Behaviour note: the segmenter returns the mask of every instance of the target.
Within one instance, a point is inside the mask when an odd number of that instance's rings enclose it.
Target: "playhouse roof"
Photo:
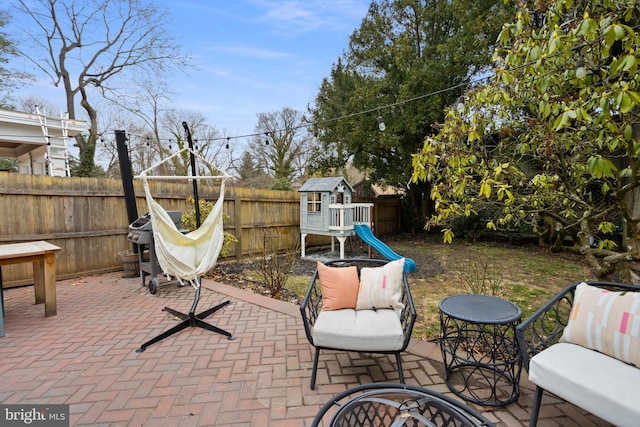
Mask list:
[[[322,178],[311,178],[304,183],[298,190],[300,192],[331,192],[337,189],[342,182],[353,193],[353,189],[349,183],[342,177],[324,177]]]

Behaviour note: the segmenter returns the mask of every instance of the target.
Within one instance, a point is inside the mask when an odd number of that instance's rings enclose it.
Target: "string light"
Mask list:
[[[495,75],[488,75],[471,81],[466,82],[407,99],[398,101],[394,103],[380,106],[371,109],[365,110],[311,123],[314,126],[322,125],[370,113],[376,111],[380,112],[381,110],[405,104],[458,89],[492,79]],[[577,77],[582,77],[587,71],[584,66],[584,60],[579,60],[576,68]],[[581,49],[591,44],[598,43],[605,39],[602,37],[587,43],[574,47],[571,50],[579,53]],[[538,62],[535,60],[504,70],[507,72],[512,72],[529,66]],[[260,133],[255,133],[235,136],[234,139],[240,139],[260,136]],[[30,136],[20,135],[4,135],[0,134],[0,137],[23,138],[29,138],[38,137],[35,135]],[[545,60],[549,60],[564,54],[562,50],[541,59]],[[221,137],[206,139],[207,143],[226,139]],[[308,126],[309,123],[293,128],[295,130]],[[378,117],[379,129],[381,126],[381,121],[382,117],[379,113]],[[634,31],[640,28],[640,24],[630,28]],[[227,141],[227,145],[232,137],[226,137]],[[63,139],[64,138],[55,136],[53,138]],[[317,137],[317,132],[314,132],[314,137]],[[268,131],[264,133],[268,136]],[[77,143],[73,145],[77,146]]]
[[[379,111],[389,108],[402,105],[422,99],[430,97],[476,84],[489,80],[495,77],[494,75],[489,75],[467,82],[462,83],[407,99],[361,111],[310,123],[314,126],[326,124],[378,111],[378,127],[381,128],[383,124],[386,130],[386,126]],[[226,137],[228,143],[231,138],[236,139],[248,138],[260,136],[261,132],[260,133],[247,134],[230,137]],[[532,61],[508,69],[504,71],[508,72],[512,72],[522,68],[526,68],[537,61]],[[552,59],[562,54],[560,51],[543,58],[544,60]],[[0,135],[0,137],[10,137],[29,138],[28,136],[20,135]],[[225,138],[212,138],[206,139],[207,143],[226,139]],[[308,126],[309,122],[292,129],[295,130]],[[574,49],[580,49],[587,44],[573,48]],[[631,29],[636,30],[640,25],[636,25]],[[582,70],[575,70],[580,74],[584,71]],[[269,131],[263,134],[268,135]],[[269,141],[264,141],[267,145]],[[313,134],[316,136],[317,132]]]
[[[377,118],[378,123],[378,127],[381,132],[385,131],[386,130],[386,126],[383,119],[383,118],[379,111],[378,115],[379,114]]]
[[[229,149],[230,145],[229,146],[230,137],[227,137],[226,148],[227,149]]]
[[[393,103],[336,117],[311,123],[312,125],[316,126],[330,123],[378,111],[416,101],[422,99],[457,89],[484,81],[489,79],[493,76],[486,76],[466,83],[462,83],[446,88]],[[226,139],[228,141],[231,139],[240,139],[256,137],[262,135],[264,133],[255,133],[251,134],[247,134],[230,137],[209,138],[204,141],[211,142],[220,141]],[[304,127],[308,127],[309,123],[304,124],[291,129],[296,130]],[[265,137],[268,138],[270,132],[264,132]],[[265,138],[265,144],[269,146],[269,141]],[[318,132],[314,132],[314,136],[318,137]],[[172,139],[168,139],[169,145],[172,141]],[[383,117],[379,116],[377,117],[380,119]],[[171,151],[171,145],[168,147]],[[379,129],[381,125],[379,121]],[[159,141],[163,141],[162,137]],[[24,137],[22,134],[20,137]]]

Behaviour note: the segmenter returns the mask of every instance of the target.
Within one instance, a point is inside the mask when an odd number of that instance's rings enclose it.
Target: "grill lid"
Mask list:
[[[149,213],[146,213],[144,216],[140,217],[128,226],[132,230],[146,231],[150,231],[152,229],[152,225],[151,220]]]
[[[147,231],[152,231],[152,225],[150,215],[148,212],[142,216],[137,219],[129,225],[130,230]],[[167,211],[167,213],[176,225],[177,226],[181,223],[182,211]]]

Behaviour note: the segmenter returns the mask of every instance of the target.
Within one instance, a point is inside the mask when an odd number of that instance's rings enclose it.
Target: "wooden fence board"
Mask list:
[[[121,270],[122,266],[118,253],[132,249],[133,245],[127,240],[128,222],[121,180],[110,179],[50,177],[0,172],[0,244],[26,241],[45,240],[63,249],[56,254],[58,279]],[[299,245],[299,193],[239,188],[226,185],[224,211],[228,218],[223,225],[225,229],[239,239],[226,258],[250,257],[262,253],[264,240],[276,232],[282,251]],[[186,211],[194,207],[186,202],[193,192],[192,183],[184,182],[151,181],[150,188],[155,200],[168,210]],[[375,230],[376,235],[382,235],[399,230],[399,200],[372,200],[376,205],[377,224]],[[3,283],[8,287],[32,283],[31,265],[18,264],[2,267]],[[219,196],[219,184],[202,181],[198,187],[199,198],[214,202]],[[142,182],[134,180],[138,216],[148,211]],[[306,243],[309,247],[331,243],[327,236],[308,235]]]

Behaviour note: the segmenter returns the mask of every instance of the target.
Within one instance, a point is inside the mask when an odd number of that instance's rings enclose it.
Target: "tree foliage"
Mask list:
[[[9,23],[10,16],[7,11],[0,10],[0,108],[9,109],[13,109],[12,98],[11,93],[13,89],[30,78],[28,74],[18,72],[7,67],[10,58],[17,55],[16,42],[6,33],[1,29]]]
[[[19,0],[20,9],[33,20],[38,30],[28,33],[33,45],[21,50],[22,54],[32,62],[36,68],[48,75],[55,86],[63,85],[66,96],[66,107],[71,119],[79,118],[76,112],[78,104],[85,111],[89,124],[89,135],[85,138],[76,138],[79,149],[79,174],[87,176],[95,171],[94,159],[99,135],[97,103],[96,98],[118,87],[118,80],[133,72],[159,77],[168,70],[183,66],[187,60],[180,52],[181,48],[169,34],[167,16],[154,2],[146,0],[87,0],[82,2],[58,0],[39,0],[29,1]]]
[[[474,216],[480,211],[493,213],[486,222],[486,227],[494,230],[513,226],[526,227],[541,236],[554,236],[556,249],[564,249],[565,237],[572,236],[575,248],[588,258],[597,277],[605,277],[613,272],[617,262],[640,259],[638,240],[640,214],[640,102],[638,65],[640,4],[637,0],[611,1],[556,0],[552,2],[521,2],[514,22],[504,25],[495,54],[496,72],[486,83],[469,89],[461,103],[449,109],[438,134],[426,139],[421,152],[413,158],[413,180],[430,182],[437,211],[427,225],[445,226],[444,239],[449,242],[453,237],[451,223],[456,218]],[[616,247],[612,232],[619,227],[625,230],[624,245]],[[605,238],[595,247],[596,236]]]
[[[368,171],[371,181],[406,188],[411,176],[411,155],[418,151],[425,136],[433,133],[432,124],[442,120],[444,107],[453,103],[462,94],[462,88],[474,74],[481,71],[490,61],[493,43],[500,29],[507,6],[501,1],[444,0],[440,1],[408,0],[373,1],[359,28],[351,35],[348,49],[332,68],[330,77],[324,79],[311,111],[321,145],[314,155],[314,169],[322,171],[345,167],[350,160],[359,170]],[[413,218],[424,217],[424,198],[429,184],[425,182],[413,182],[408,188],[414,207]],[[385,122],[386,130],[382,132],[378,130],[379,120]],[[392,106],[384,109],[378,109],[382,106]]]
[[[242,187],[262,189],[270,188],[274,182],[274,178],[269,175],[257,165],[251,152],[247,150],[243,154],[238,164],[234,169],[238,175],[240,181],[237,185]]]

